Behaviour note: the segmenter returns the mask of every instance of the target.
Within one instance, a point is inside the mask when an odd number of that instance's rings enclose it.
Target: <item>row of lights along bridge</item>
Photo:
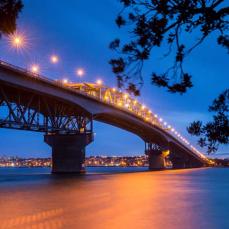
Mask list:
[[[15,48],[18,50],[22,50],[26,45],[28,41],[27,41],[26,37],[22,34],[20,34],[16,32],[16,33],[13,34],[9,36],[9,42],[13,48]],[[38,64],[34,63],[35,64],[31,64],[31,67],[30,65],[29,70],[33,73],[39,74],[40,72],[40,67]],[[60,60],[58,55],[54,54],[52,56],[51,54],[49,61],[53,64],[57,64],[59,61]],[[83,68],[80,68],[76,69],[76,75],[80,77],[83,77],[85,74],[85,72]],[[67,79],[63,79],[64,82],[68,82],[68,80]]]
[[[147,116],[141,117],[146,121],[150,122],[155,125],[155,123],[167,130],[170,131],[178,138],[186,144],[189,145],[194,152],[204,157],[202,153],[201,153],[193,146],[183,137],[170,125],[166,122],[160,117],[156,114],[152,114],[151,110],[147,109],[145,105],[141,105],[140,111],[141,110],[143,111],[139,113],[139,108],[137,114],[141,116],[142,116],[144,110],[144,114],[148,114]],[[131,111],[136,113],[136,109],[133,109],[134,106],[138,106],[138,108],[140,104],[138,103],[136,99],[129,98],[129,96],[127,93],[123,93],[115,88],[112,88],[113,93],[117,93],[117,92],[123,96],[122,100],[118,100],[117,99],[115,103],[112,104],[116,105],[121,108],[125,108]],[[26,37],[22,34],[20,34],[16,32],[16,33],[9,36],[9,40],[11,44],[11,46],[17,49],[22,49],[26,44]],[[30,72],[34,74],[38,75],[40,71],[40,66],[37,64],[32,64],[29,69]],[[54,54],[50,56],[50,62],[53,64],[57,64],[59,61],[59,56],[55,54]],[[76,75],[82,78],[86,71],[82,68],[78,68],[76,71]],[[100,94],[99,99],[103,100],[105,102],[110,102],[108,97],[105,93],[102,97],[100,92]],[[68,87],[71,86],[71,85],[68,79],[64,78],[61,82]],[[103,86],[103,82],[100,78],[96,82],[96,84],[100,87],[102,87],[107,88]]]

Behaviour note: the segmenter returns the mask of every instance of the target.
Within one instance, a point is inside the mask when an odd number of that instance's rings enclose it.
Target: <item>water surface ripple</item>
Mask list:
[[[81,228],[86,229],[117,229],[127,228],[180,229],[229,229],[229,169],[225,168],[212,168],[180,170],[174,170],[151,172],[145,171],[146,168],[101,168],[88,168],[88,174],[79,176],[61,176],[51,175],[49,169],[40,168],[38,169],[0,169],[0,205],[1,209],[0,220],[0,229],[7,228],[56,229],[58,228],[69,229]]]

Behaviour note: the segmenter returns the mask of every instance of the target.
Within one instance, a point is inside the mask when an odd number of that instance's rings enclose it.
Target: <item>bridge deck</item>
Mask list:
[[[42,76],[12,65],[2,61],[0,61],[0,82],[15,85],[18,87],[23,87],[27,90],[34,88],[40,93],[44,93],[52,95],[52,90],[55,95],[60,92],[64,91],[64,93],[60,93],[59,98],[65,98],[66,92],[77,97],[77,103],[74,97],[70,99],[66,98],[69,102],[73,101],[93,115],[96,120],[108,123],[133,132],[144,138],[142,134],[138,134],[142,125],[146,131],[147,135],[152,130],[150,134],[156,133],[167,138],[169,142],[173,142],[184,151],[207,164],[212,163],[204,155],[197,150],[184,138],[174,129],[170,126],[164,123],[162,119],[156,114],[153,114],[150,110],[133,98],[131,98],[128,94],[120,92],[116,89],[107,87],[103,85],[83,83],[79,84],[75,84],[52,80],[46,77]],[[45,84],[46,88],[41,87],[41,84]],[[33,81],[33,85],[28,82],[28,80]],[[120,121],[123,116],[123,122]]]

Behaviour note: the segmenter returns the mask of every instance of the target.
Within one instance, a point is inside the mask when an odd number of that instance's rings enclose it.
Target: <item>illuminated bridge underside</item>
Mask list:
[[[198,167],[208,165],[209,161],[201,155],[195,152],[188,146],[180,141],[167,130],[161,126],[158,120],[144,110],[140,110],[137,103],[133,106],[130,104],[136,102],[127,98],[119,100],[121,93],[116,92],[119,96],[114,97],[114,93],[109,89],[91,84],[75,84],[63,85],[62,83],[43,78],[25,71],[25,70],[16,68],[5,63],[1,62],[0,67],[0,127],[7,128],[12,128],[45,132],[46,134],[46,141],[51,147],[54,141],[50,135],[65,134],[65,135],[72,134],[78,135],[83,134],[89,136],[92,132],[92,119],[102,122],[124,129],[137,135],[147,143],[152,143],[157,145],[163,150],[170,150],[170,156],[175,166],[173,167]],[[156,150],[148,147],[145,152],[150,156]],[[84,146],[88,145],[92,140],[92,136],[85,142]],[[127,107],[123,108],[121,103],[126,102]]]

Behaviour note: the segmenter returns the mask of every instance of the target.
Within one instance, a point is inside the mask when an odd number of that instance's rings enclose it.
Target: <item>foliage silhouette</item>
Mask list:
[[[20,0],[0,0],[0,39],[3,33],[4,34],[12,34],[16,29],[16,21],[18,17],[18,15],[21,11],[23,7],[22,1]]]
[[[154,85],[165,88],[170,92],[184,94],[189,88],[193,87],[192,80],[192,76],[184,70],[183,62],[186,57],[209,36],[214,33],[218,34],[217,43],[229,52],[229,37],[228,33],[229,27],[229,6],[224,6],[226,1],[222,0],[119,0],[123,6],[116,19],[116,23],[119,28],[127,26],[130,30],[130,36],[129,41],[123,43],[117,38],[110,43],[110,48],[118,53],[118,57],[110,60],[109,63],[111,64],[113,73],[116,75],[119,87],[126,89],[135,95],[139,95],[144,81],[142,74],[143,65],[145,61],[150,59],[154,48],[167,47],[168,51],[164,56],[166,57],[175,53],[173,65],[162,73],[152,72],[151,80]],[[222,117],[221,111],[215,110],[211,107],[209,111],[214,111],[218,114],[213,117],[213,121],[204,125],[200,122],[194,122],[188,129],[191,134],[196,135],[204,135],[199,141],[200,146],[208,146],[208,152],[212,152],[216,151],[219,144],[228,144],[228,110],[224,112]],[[220,105],[228,106],[228,99],[222,100],[223,95],[227,97],[228,89],[213,102],[219,101]],[[187,38],[192,38],[197,35],[200,37],[191,44],[193,45],[188,46]]]

